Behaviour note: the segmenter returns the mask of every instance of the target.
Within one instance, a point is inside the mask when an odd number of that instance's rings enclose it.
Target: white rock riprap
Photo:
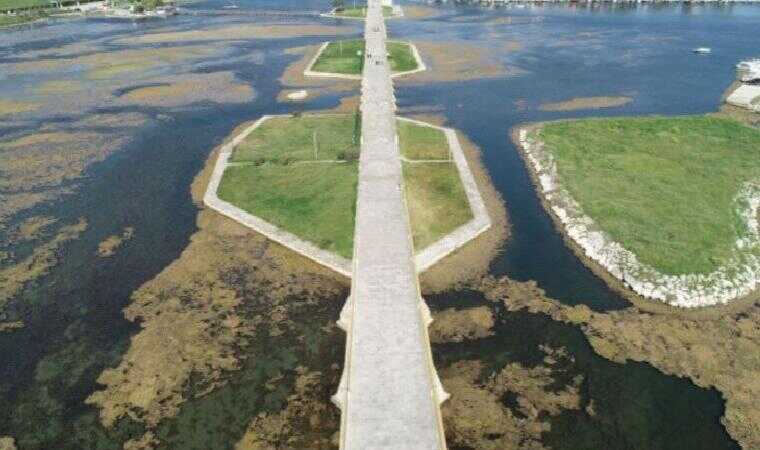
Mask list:
[[[583,251],[586,256],[603,267],[612,275],[642,297],[659,300],[674,306],[689,308],[722,304],[747,295],[757,289],[760,279],[760,229],[757,217],[760,206],[760,185],[753,183],[746,184],[736,197],[737,213],[743,225],[736,243],[734,255],[728,263],[712,273],[674,275],[664,274],[638,260],[636,255],[608,236],[589,216],[585,215],[580,205],[562,186],[555,160],[536,137],[523,128],[519,132],[519,142],[525,158],[533,169],[540,190],[556,218],[562,223],[565,232]]]

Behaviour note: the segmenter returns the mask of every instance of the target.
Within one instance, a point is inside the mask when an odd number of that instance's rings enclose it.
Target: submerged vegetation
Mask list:
[[[120,362],[103,371],[98,380],[104,387],[86,400],[100,411],[100,421],[109,434],[119,433],[129,424],[130,448],[177,448],[202,450],[212,448],[267,448],[287,446],[298,448],[329,448],[338,424],[339,413],[328,401],[338,384],[342,354],[342,334],[334,324],[346,290],[345,283],[320,267],[213,211],[202,209],[197,218],[198,229],[180,257],[134,293],[125,316],[140,323],[140,330],[131,340]],[[197,179],[193,191],[196,201],[201,196],[210,173],[210,164]],[[95,448],[92,440],[84,440],[82,448]],[[102,448],[114,448],[103,438]]]
[[[616,241],[635,254],[640,261],[668,274],[705,273],[713,271],[730,260],[737,253],[737,241],[749,232],[740,212],[748,206],[736,203],[744,185],[756,183],[760,177],[760,132],[731,120],[708,117],[594,119],[546,124],[539,135],[555,158],[562,183],[592,219]]]
[[[708,394],[715,397],[705,403],[708,409],[695,409],[686,417],[675,418],[693,431],[671,435],[654,431],[665,422],[646,419],[649,414],[629,416],[620,425],[637,424],[635,440],[647,439],[644,434],[649,433],[650,442],[634,448],[703,448],[707,449],[736,448],[736,444],[723,436],[723,429],[714,428],[715,434],[698,430],[699,423],[718,428],[713,418],[723,414],[722,421],[730,435],[746,449],[757,448],[760,443],[760,430],[756,425],[760,419],[760,409],[755,400],[760,393],[760,385],[756,375],[760,369],[756,349],[760,343],[760,306],[757,302],[701,311],[685,311],[662,307],[650,309],[650,304],[608,312],[595,312],[584,305],[568,306],[548,297],[534,282],[521,283],[504,278],[498,280],[487,276],[475,288],[488,299],[512,312],[547,315],[550,319],[579,327],[596,354],[629,368],[650,367],[638,364],[631,366],[631,361],[646,362],[666,374],[687,378],[695,384],[710,391],[681,391],[685,397],[678,397],[673,388],[686,389],[673,379],[656,381],[664,388],[664,396],[658,397],[655,392],[629,392],[621,399],[616,389],[596,392],[609,397],[608,402],[621,401],[632,403],[626,407],[637,408],[659,403],[657,415],[666,415],[673,411],[687,411],[694,406],[692,394],[698,394],[705,402]],[[604,433],[604,427],[614,422],[609,418],[620,412],[603,410],[596,402],[592,405],[599,430],[586,426],[562,433],[572,421],[553,431],[555,448],[564,448],[561,444],[565,441],[570,448],[581,448],[581,442],[595,442],[592,435]],[[649,383],[634,370],[627,378],[646,389]],[[676,445],[674,441],[661,441],[661,435],[677,438],[686,444]],[[726,400],[725,411],[716,391],[711,388],[717,388]],[[518,333],[521,340],[525,334]]]
[[[500,449],[511,448],[569,450],[607,448],[734,450],[739,448],[715,418],[724,413],[720,393],[711,388],[713,380],[730,380],[733,376],[742,381],[730,387],[721,385],[721,392],[732,391],[726,416],[731,434],[747,448],[756,448],[757,432],[750,429],[757,409],[750,401],[757,386],[748,377],[758,369],[752,354],[741,354],[737,365],[721,360],[706,366],[709,352],[695,357],[695,350],[727,348],[732,352],[757,341],[757,334],[744,329],[740,343],[734,343],[727,330],[739,330],[754,319],[732,314],[724,326],[720,315],[702,322],[672,314],[649,314],[634,308],[608,313],[596,313],[583,306],[567,306],[547,297],[534,283],[486,277],[465,290],[426,298],[433,311],[431,337],[439,375],[451,397],[442,407],[448,444],[454,448]],[[616,356],[602,350],[608,345],[615,349]],[[746,324],[737,327],[734,316]]]

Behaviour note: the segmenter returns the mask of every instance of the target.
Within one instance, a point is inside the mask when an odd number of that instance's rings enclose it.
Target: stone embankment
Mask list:
[[[519,133],[519,142],[526,160],[532,169],[538,189],[548,204],[555,219],[561,223],[564,233],[580,247],[586,256],[604,268],[613,276],[642,297],[662,301],[671,305],[686,308],[724,304],[732,300],[749,295],[755,290],[760,282],[760,259],[757,255],[760,249],[760,232],[757,216],[760,205],[760,184],[747,184],[738,195],[736,201],[738,212],[746,226],[746,232],[737,240],[735,254],[730,262],[712,273],[674,275],[664,274],[649,266],[640,262],[634,254],[603,232],[591,218],[584,214],[580,204],[562,187],[555,162],[551,154],[543,148],[543,144],[533,135],[529,135],[527,130],[521,129]]]

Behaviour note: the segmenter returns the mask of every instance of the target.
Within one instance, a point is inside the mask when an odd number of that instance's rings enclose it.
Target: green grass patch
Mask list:
[[[540,136],[556,159],[562,183],[583,209],[611,237],[636,254],[640,261],[666,274],[708,273],[725,264],[736,253],[735,244],[737,237],[745,231],[735,201],[742,185],[760,177],[760,132],[731,120],[699,116],[672,118],[657,117],[647,118],[594,119],[546,124],[540,132]]]
[[[416,250],[423,249],[472,219],[472,213],[456,167],[453,162],[449,163],[411,163],[403,162],[403,170],[405,190],[408,205],[414,245]]]
[[[418,68],[417,62],[411,46],[407,43],[399,42],[387,42],[387,50],[389,54],[389,60],[392,72],[404,72],[414,70]]]
[[[231,158],[232,162],[269,162],[284,163],[296,161],[321,160],[353,160],[358,159],[360,131],[360,117],[356,115],[325,115],[321,116],[275,117],[267,120],[254,130],[234,151]]]
[[[430,159],[437,160],[450,159],[448,143],[444,133],[439,129],[423,126],[409,122],[399,120],[397,123],[397,130],[402,155],[406,158],[412,160],[419,160]]]
[[[315,62],[311,70],[318,72],[335,73],[350,75],[360,75],[363,68],[362,64],[365,47],[364,39],[355,39],[331,42],[327,45]],[[413,70],[418,67],[417,62],[410,45],[402,42],[387,42],[387,49],[392,72],[403,72]]]
[[[363,39],[355,39],[353,40],[345,40],[330,42],[322,52],[312,68],[313,71],[353,75],[357,75],[361,74],[362,68],[362,62],[365,45]]]
[[[227,167],[219,187],[218,197],[235,205],[327,250],[332,251],[348,259],[352,257],[357,178],[358,174],[357,163],[301,164],[284,165],[269,163],[259,166],[250,165]]]
[[[403,163],[404,182],[410,217],[414,245],[417,250],[423,249],[472,219],[472,214],[455,162],[446,163],[436,162],[425,162]],[[417,161],[449,159],[449,147],[444,132],[438,129],[404,121],[396,121],[401,154],[408,159]]]
[[[350,259],[352,255],[355,208],[357,194],[360,121],[359,115],[325,115],[321,116],[277,117],[266,120],[236,147],[220,184],[218,197],[318,246]],[[422,249],[473,218],[455,163],[416,162],[404,164],[405,185],[415,248]],[[438,159],[448,156],[448,144],[441,130],[399,121],[401,151],[417,160]],[[313,147],[314,132],[318,135],[319,151],[315,162]]]
[[[366,5],[361,7],[351,8],[347,8],[341,11],[335,12],[336,16],[342,17],[357,18],[362,18],[366,17]],[[392,16],[393,12],[393,8],[389,6],[383,6],[382,8],[384,17],[388,17]]]
[[[352,255],[357,178],[358,174],[357,162],[359,147],[360,119],[358,115],[324,115],[320,116],[277,117],[266,120],[242,141],[233,152],[230,165],[225,171],[218,192],[220,198],[323,248],[350,259]],[[316,159],[314,148],[315,135],[317,146]]]

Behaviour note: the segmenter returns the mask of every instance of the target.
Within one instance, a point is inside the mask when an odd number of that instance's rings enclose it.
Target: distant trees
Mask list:
[[[332,3],[333,9],[334,7],[336,11],[343,11],[345,8],[345,0],[332,0]]]

